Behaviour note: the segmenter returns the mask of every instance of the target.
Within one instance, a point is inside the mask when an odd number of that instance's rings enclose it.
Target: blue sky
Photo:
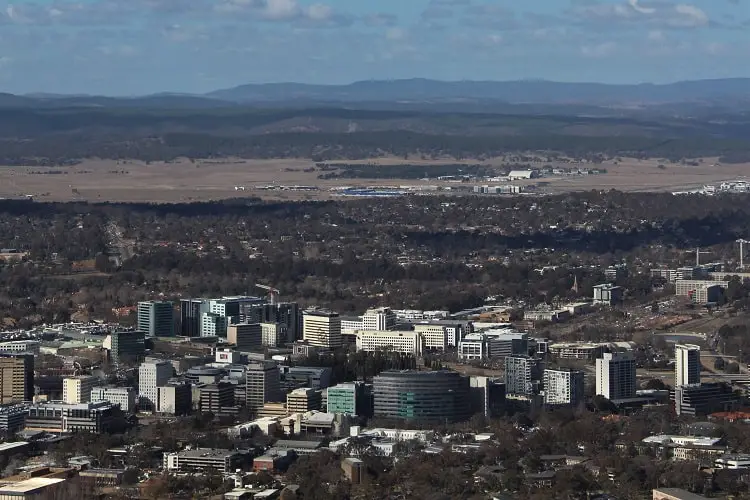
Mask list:
[[[247,83],[289,81],[312,83],[346,83],[357,80],[423,77],[450,80],[511,80],[541,78],[550,80],[625,83],[750,76],[750,0],[128,0],[0,0],[0,90],[17,93],[47,92],[131,95],[163,91],[200,92]]]

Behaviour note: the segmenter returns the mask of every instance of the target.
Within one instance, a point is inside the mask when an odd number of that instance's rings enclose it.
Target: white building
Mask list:
[[[215,336],[222,337],[226,337],[227,334],[228,318],[215,313],[208,312],[204,312],[201,314],[200,333],[200,337],[210,337]]]
[[[593,302],[596,306],[598,304],[609,305],[616,305],[622,302],[623,296],[623,288],[607,283],[594,286],[593,289]]]
[[[339,348],[342,344],[341,325],[340,317],[338,313],[323,309],[308,309],[303,314],[303,340],[312,346],[333,349]]]
[[[281,345],[287,339],[288,331],[288,327],[281,323],[261,323],[261,340],[263,346],[274,347]]]
[[[424,348],[430,350],[437,350],[444,351],[448,345],[448,339],[447,330],[445,326],[434,324],[418,324],[414,326],[414,331],[421,334],[424,340]]]
[[[121,410],[126,413],[132,413],[136,411],[136,392],[134,388],[130,387],[94,387],[90,394],[91,402],[105,401],[109,401],[110,403],[119,405]]]
[[[531,170],[511,170],[508,175],[509,180],[528,179],[532,179],[538,176],[537,171]]]
[[[700,372],[701,368],[700,357],[700,346],[689,344],[679,344],[675,346],[675,387],[686,385],[696,385],[700,384]]]
[[[750,455],[744,454],[726,454],[716,459],[714,463],[715,468],[720,469],[732,469],[730,470],[746,469],[750,468]]]
[[[357,351],[366,351],[389,350],[402,353],[413,354],[417,356],[421,355],[425,347],[423,335],[417,332],[411,331],[358,331],[356,334],[356,345]]]
[[[153,411],[158,409],[159,386],[165,386],[173,374],[174,369],[172,364],[167,361],[152,361],[142,363],[139,368],[139,381],[138,385],[139,401],[139,409]]]
[[[37,355],[40,353],[40,342],[33,340],[20,340],[16,341],[0,342],[0,353],[14,353],[31,352]]]
[[[596,359],[596,394],[601,395],[611,400],[618,400],[636,397],[636,370],[635,361],[631,353],[604,353],[602,358]]]
[[[97,382],[97,378],[92,376],[76,376],[63,379],[63,402],[70,404],[77,404],[86,403],[91,400],[91,392]]]
[[[396,323],[396,316],[390,308],[384,307],[380,308],[367,310],[362,317],[362,325],[361,329],[366,330],[383,331],[395,329]]]
[[[398,320],[406,322],[411,322],[427,320],[435,320],[448,318],[450,314],[449,311],[433,311],[411,310],[392,310]]]
[[[565,369],[546,369],[543,376],[544,392],[544,400],[546,405],[556,406],[561,405],[578,406],[584,399],[584,373],[581,371]]]
[[[727,288],[729,283],[728,281],[718,280],[693,280],[677,279],[675,282],[675,294],[678,296],[689,296],[698,290],[702,290],[714,286],[718,286],[723,289]]]

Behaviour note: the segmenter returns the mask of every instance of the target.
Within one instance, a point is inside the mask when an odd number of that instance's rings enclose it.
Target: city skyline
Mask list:
[[[416,0],[408,3],[385,0],[376,4],[335,0],[196,0],[189,2],[158,0],[135,0],[131,2],[54,0],[4,2],[0,11],[0,22],[4,25],[3,48],[0,52],[0,90],[16,93],[48,92],[114,95],[140,95],[165,91],[199,93],[246,83],[293,82],[325,84],[341,84],[361,80],[423,77],[444,80],[508,80],[539,79],[574,82],[633,83],[750,76],[742,63],[750,52],[750,41],[745,30],[750,24],[750,13],[736,0],[678,2],[637,0],[547,0],[521,6],[508,0]]]

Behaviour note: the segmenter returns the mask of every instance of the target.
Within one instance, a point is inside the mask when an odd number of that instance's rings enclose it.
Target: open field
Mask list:
[[[306,159],[252,160],[229,159],[225,160],[186,160],[170,163],[156,162],[149,164],[139,161],[89,160],[73,167],[0,167],[0,198],[19,198],[29,195],[40,201],[188,202],[254,196],[276,200],[327,199],[335,196],[329,188],[347,186],[416,186],[421,185],[456,186],[455,182],[431,180],[383,179],[318,179],[319,171],[312,171],[313,162]],[[666,164],[666,168],[659,168],[660,160],[623,160],[616,164],[610,161],[603,164],[609,173],[600,175],[557,177],[512,182],[519,185],[537,185],[540,193],[556,193],[595,189],[602,190],[617,189],[625,191],[670,191],[688,189],[722,181],[742,179],[750,174],[750,164],[740,164],[713,166],[715,160],[707,159],[698,167]],[[380,158],[356,163],[393,164],[402,163],[432,165],[451,163],[501,165],[502,159],[482,161],[429,160],[394,158]],[[261,190],[256,187],[271,184],[317,186],[319,191],[295,191]],[[245,190],[236,190],[235,186],[244,186]],[[487,183],[482,181],[463,186]]]

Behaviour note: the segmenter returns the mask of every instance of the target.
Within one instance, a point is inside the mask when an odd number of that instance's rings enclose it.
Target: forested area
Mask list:
[[[592,286],[603,280],[602,268],[618,261],[646,269],[655,263],[687,264],[695,257],[685,250],[710,247],[715,258],[736,258],[735,239],[750,233],[748,196],[734,195],[710,197],[590,192],[550,197],[482,198],[423,197],[335,202],[266,203],[253,199],[213,203],[169,205],[64,204],[0,201],[0,246],[30,253],[22,263],[0,261],[0,279],[4,284],[0,304],[12,320],[25,322],[61,320],[77,311],[93,317],[107,317],[113,307],[127,306],[159,294],[170,297],[252,293],[255,282],[270,283],[282,290],[282,297],[308,304],[324,304],[344,313],[378,305],[455,310],[481,305],[489,295],[531,305],[590,296]],[[633,273],[622,281],[631,299],[647,300],[655,282],[646,274]],[[122,251],[112,235],[113,228],[120,230],[130,253],[118,263],[108,257]],[[580,285],[578,294],[571,291],[574,276]],[[742,287],[739,294],[735,301],[747,295]]]

